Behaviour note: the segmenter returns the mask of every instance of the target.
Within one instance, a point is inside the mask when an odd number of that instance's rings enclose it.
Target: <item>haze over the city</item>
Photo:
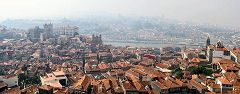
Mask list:
[[[240,94],[240,11],[239,0],[0,0],[0,94]]]
[[[48,19],[65,18],[63,17],[70,18],[77,18],[85,13],[103,13],[101,14],[108,13],[126,15],[148,16],[161,17],[179,20],[180,21],[185,21],[197,23],[206,23],[223,25],[230,26],[240,27],[240,22],[237,20],[240,19],[240,13],[238,9],[240,9],[240,0],[1,0],[0,7],[1,14],[0,17],[0,21],[3,21],[7,19]]]

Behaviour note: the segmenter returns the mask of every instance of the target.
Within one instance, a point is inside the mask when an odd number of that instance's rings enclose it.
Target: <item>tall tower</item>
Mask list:
[[[95,35],[93,33],[92,38],[92,42],[95,42]]]
[[[208,57],[209,59],[209,63],[212,63],[213,59],[213,51],[215,50],[211,49],[210,48]]]
[[[29,37],[32,42],[38,42],[40,40],[40,36],[43,31],[43,29],[39,28],[39,26],[34,27],[36,28],[30,29],[29,30]]]
[[[210,44],[210,36],[209,33],[206,41],[206,49]]]
[[[102,45],[103,43],[101,33],[99,36],[99,44]]]
[[[48,38],[52,37],[53,31],[53,24],[51,23],[49,24],[45,24],[43,25],[44,29],[44,33],[47,35],[45,36],[48,40]]]

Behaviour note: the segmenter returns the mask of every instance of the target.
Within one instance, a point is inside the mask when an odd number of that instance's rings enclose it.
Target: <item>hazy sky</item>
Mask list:
[[[113,13],[126,15],[130,15],[135,14],[133,15],[148,16],[163,16],[167,18],[177,19],[177,20],[194,22],[199,23],[207,23],[234,26],[240,27],[240,0],[0,0],[0,21],[7,19],[23,19],[27,18],[36,19],[45,19],[62,18],[66,17],[67,19],[71,17],[76,18],[81,15],[82,12],[94,12]]]

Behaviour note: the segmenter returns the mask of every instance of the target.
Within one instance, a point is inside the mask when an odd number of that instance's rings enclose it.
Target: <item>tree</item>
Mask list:
[[[171,71],[173,72],[170,72],[178,78],[181,78],[183,74],[182,70],[178,67],[175,69]]]
[[[207,76],[211,76],[213,72],[213,70],[211,69],[207,69],[203,71],[203,75]]]
[[[192,74],[202,74],[206,76],[208,76],[212,75],[213,71],[212,69],[207,69],[206,67],[200,66],[194,66],[189,68],[188,67],[188,71]]]
[[[137,54],[133,54],[135,55],[132,55],[132,59],[133,58],[137,59],[138,55]]]

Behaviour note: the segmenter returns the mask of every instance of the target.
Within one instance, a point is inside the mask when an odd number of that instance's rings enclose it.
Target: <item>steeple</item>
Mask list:
[[[210,36],[209,33],[206,41],[206,49],[210,44]]]

